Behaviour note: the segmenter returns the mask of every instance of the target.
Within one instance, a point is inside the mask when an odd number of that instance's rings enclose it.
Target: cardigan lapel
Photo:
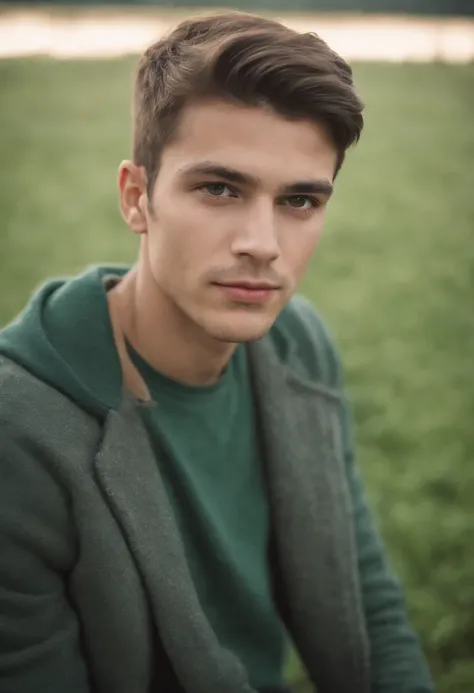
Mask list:
[[[367,637],[360,592],[352,510],[342,451],[340,423],[341,400],[337,392],[299,378],[282,365],[270,340],[266,337],[250,347],[251,364],[261,425],[276,539],[277,563],[291,634],[311,677],[321,693],[345,693],[350,690],[365,693],[370,692]]]
[[[120,410],[109,412],[102,446],[96,458],[96,471],[110,505],[125,535],[143,580],[160,639],[181,684],[188,693],[256,693],[249,683],[243,666],[233,654],[221,647],[200,605],[187,564],[183,545],[166,491],[135,400],[125,394]]]

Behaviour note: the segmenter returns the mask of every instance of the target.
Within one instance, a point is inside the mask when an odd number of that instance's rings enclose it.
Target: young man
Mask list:
[[[0,690],[4,693],[246,693],[285,690],[284,661],[291,638],[318,693],[429,693],[433,687],[419,644],[408,623],[400,590],[390,571],[357,475],[337,355],[321,319],[302,298],[291,298],[319,240],[336,173],[362,129],[362,106],[353,86],[350,67],[313,34],[299,34],[267,19],[233,13],[186,21],[143,54],[136,77],[133,160],[120,164],[119,183],[122,216],[140,240],[139,260],[132,269],[100,267],[67,281],[52,281],[41,289],[20,317],[0,334],[0,361]]]

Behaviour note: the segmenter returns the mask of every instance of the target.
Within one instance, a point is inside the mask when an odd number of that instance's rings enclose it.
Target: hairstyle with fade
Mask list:
[[[140,59],[135,79],[133,105],[133,160],[145,168],[150,192],[159,169],[161,151],[172,138],[178,124],[180,112],[189,104],[206,99],[215,98],[250,106],[265,106],[287,118],[308,120],[324,126],[338,151],[337,170],[341,167],[347,149],[358,141],[363,127],[363,104],[355,91],[350,66],[314,33],[300,33],[270,19],[246,13],[230,12],[186,19],[167,35],[149,47]]]

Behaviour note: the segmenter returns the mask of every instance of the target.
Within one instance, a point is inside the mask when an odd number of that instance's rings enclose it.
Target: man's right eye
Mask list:
[[[227,184],[223,183],[208,183],[201,185],[199,189],[213,197],[236,197],[235,193]]]

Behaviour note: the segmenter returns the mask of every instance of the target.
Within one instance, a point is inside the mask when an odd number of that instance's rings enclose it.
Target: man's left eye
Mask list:
[[[296,209],[300,209],[305,211],[310,210],[317,207],[318,203],[317,199],[313,197],[309,196],[301,195],[295,195],[289,197],[285,199],[285,203],[290,206]]]

